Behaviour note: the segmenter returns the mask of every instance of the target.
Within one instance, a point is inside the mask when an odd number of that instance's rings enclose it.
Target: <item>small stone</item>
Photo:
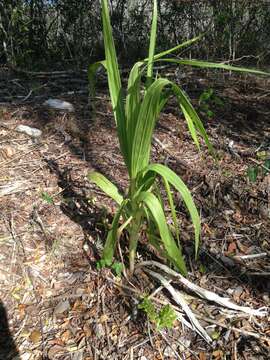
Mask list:
[[[234,289],[229,288],[225,291],[231,296],[232,296],[234,292]]]
[[[57,99],[53,99],[51,98],[47,100],[43,103],[43,105],[56,110],[60,110],[70,112],[74,112],[74,106],[70,103],[66,101],[64,101]]]
[[[16,131],[24,133],[34,138],[40,137],[42,135],[42,131],[36,128],[31,127],[24,125],[19,125],[16,127]]]

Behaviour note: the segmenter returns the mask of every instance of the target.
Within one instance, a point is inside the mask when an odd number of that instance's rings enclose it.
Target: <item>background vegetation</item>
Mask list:
[[[99,0],[5,0],[0,3],[0,62],[31,69],[49,67],[59,68],[66,67],[83,67],[88,63],[104,57]],[[200,1],[188,0],[158,0],[159,27],[157,50],[168,48],[175,44],[191,38],[203,32],[208,32],[203,40],[194,45],[187,55],[196,58],[233,61],[240,58],[242,62],[262,65],[266,64],[270,57],[269,35],[270,31],[270,1],[261,0],[257,1],[249,0],[204,0]],[[148,0],[110,0],[112,25],[118,54],[121,62],[129,63],[145,56],[147,52],[148,40],[151,18],[150,14],[152,1]]]

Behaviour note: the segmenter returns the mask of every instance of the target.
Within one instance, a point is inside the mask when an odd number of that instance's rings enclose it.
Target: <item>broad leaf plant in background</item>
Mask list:
[[[129,259],[130,275],[134,272],[137,245],[143,229],[147,225],[145,232],[149,242],[176,268],[185,276],[187,271],[179,240],[179,232],[172,190],[178,191],[189,213],[194,227],[195,237],[195,254],[198,254],[200,231],[200,218],[190,192],[187,187],[177,174],[165,165],[150,162],[150,155],[153,132],[160,113],[171,96],[175,96],[187,123],[190,134],[196,146],[200,149],[199,136],[203,138],[209,150],[213,153],[213,149],[209,141],[203,125],[188,96],[177,84],[165,78],[154,76],[153,65],[157,62],[166,62],[181,65],[189,65],[197,67],[215,68],[264,74],[262,72],[218,63],[170,58],[169,55],[199,40],[200,36],[155,55],[155,49],[157,30],[157,0],[153,0],[153,14],[148,58],[134,64],[129,75],[127,88],[125,92],[122,86],[110,20],[107,0],[101,0],[104,43],[105,49],[105,60],[90,65],[88,73],[90,88],[93,84],[96,71],[99,66],[103,66],[107,72],[110,96],[115,120],[120,147],[129,176],[129,186],[125,195],[120,194],[116,186],[100,173],[95,172],[89,173],[89,179],[98,186],[119,205],[106,240],[103,251],[101,263],[105,266],[111,266],[117,242],[120,240],[123,231],[127,231],[129,243]],[[163,183],[170,207],[174,228],[173,234],[167,223],[163,201],[160,195],[159,186],[159,181]],[[146,82],[141,80],[146,74]]]

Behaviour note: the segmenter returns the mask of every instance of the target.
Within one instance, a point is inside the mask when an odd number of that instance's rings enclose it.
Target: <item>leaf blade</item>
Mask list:
[[[103,32],[105,52],[107,75],[108,73],[108,79],[110,95],[114,114],[115,120],[117,127],[118,137],[122,154],[126,164],[129,171],[130,169],[130,164],[128,142],[127,138],[125,109],[123,91],[121,81],[120,73],[118,63],[112,31],[107,0],[101,0],[102,8],[102,14]]]
[[[159,53],[154,56],[154,61],[156,61],[164,57],[165,56],[177,51],[191,45],[201,39],[204,35],[205,34],[201,34],[201,35],[195,37],[173,47],[169,49]],[[148,58],[147,58],[142,61],[146,62],[150,59]]]
[[[148,56],[147,73],[147,79],[146,86],[147,88],[151,85],[153,76],[153,62],[154,58],[156,41],[157,31],[157,15],[158,17],[157,10],[157,0],[153,0],[153,8],[152,21],[150,37],[149,52]]]
[[[101,174],[97,172],[93,172],[88,174],[88,179],[93,182],[105,193],[114,200],[117,204],[121,205],[123,201],[123,197],[119,192],[116,186],[104,176]]]
[[[203,138],[210,152],[210,153],[214,155],[214,149],[212,145],[209,140],[208,136],[202,123],[197,113],[188,97],[185,93],[180,87],[175,84],[173,84],[173,90],[178,99],[181,108],[186,119],[188,124],[189,130],[194,141],[198,148],[200,148],[199,142],[195,129],[199,131],[200,134]]]
[[[165,58],[167,59],[158,59],[158,61],[160,61],[164,62],[164,61],[178,64],[183,65],[187,65],[201,68],[205,68],[220,69],[231,71],[241,72],[253,74],[270,76],[270,73],[255,69],[251,69],[229,65],[228,64],[211,62],[199,60],[179,59],[169,58]]]
[[[127,130],[127,135],[129,143],[129,151],[131,152],[134,135],[137,123],[138,116],[140,109],[141,99],[140,92],[141,78],[142,72],[140,68],[144,64],[141,62],[136,62],[130,72],[128,81],[128,85],[126,101],[126,105],[125,112],[126,110]]]
[[[169,204],[171,211],[172,218],[174,225],[176,238],[177,240],[178,246],[180,246],[179,229],[179,227],[177,221],[177,217],[174,203],[173,198],[173,196],[171,192],[170,186],[166,178],[163,178],[164,183],[169,203]]]
[[[157,198],[152,193],[148,192],[141,192],[138,198],[138,201],[142,202],[146,205],[150,212],[159,230],[160,236],[163,243],[168,257],[170,261],[172,261],[182,274],[186,274],[187,272],[184,259],[181,252],[181,249],[177,247],[177,246],[168,228],[164,214],[161,206]]]
[[[107,236],[104,248],[102,254],[102,259],[105,263],[107,266],[111,266],[113,257],[118,239],[118,226],[120,218],[121,215],[125,204],[125,202],[124,201],[116,213],[113,220],[112,227]]]
[[[147,167],[146,171],[152,171],[160,175],[161,177],[166,179],[180,194],[188,210],[191,217],[194,228],[195,236],[195,253],[197,258],[199,245],[201,228],[200,219],[197,209],[193,201],[191,194],[189,190],[185,184],[177,174],[167,167],[161,164],[151,164]]]
[[[161,110],[160,101],[162,90],[167,86],[171,84],[170,80],[160,78],[155,80],[148,89],[145,95],[141,105],[133,140],[131,158],[131,174],[134,179],[142,169],[148,165],[149,161],[151,144],[152,136],[155,124],[158,116]]]

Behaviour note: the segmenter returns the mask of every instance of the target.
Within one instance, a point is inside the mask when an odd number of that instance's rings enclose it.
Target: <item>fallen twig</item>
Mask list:
[[[235,259],[244,260],[251,260],[263,258],[267,257],[269,255],[265,252],[263,253],[254,254],[246,255],[240,255],[234,256]]]
[[[189,289],[194,292],[202,298],[214,302],[232,310],[239,311],[246,313],[250,315],[263,317],[268,314],[267,308],[253,309],[249,307],[240,306],[231,302],[228,298],[224,298],[208,290],[202,288],[197,285],[192,283],[181,275],[168,267],[162,264],[155,261],[144,261],[139,264],[139,266],[155,266],[159,268],[168,274],[180,281],[182,285],[183,285]]]
[[[270,343],[270,337],[263,336],[259,334],[234,327],[233,327],[229,324],[227,325],[225,324],[209,318],[210,317],[205,317],[194,311],[194,314],[195,312],[197,318],[206,322],[237,333],[241,334],[246,337],[252,337],[257,339],[261,341],[265,341],[269,343]],[[138,290],[133,288],[115,281],[115,280],[108,278],[107,277],[107,281],[111,282],[114,286],[122,288],[134,293],[135,294],[139,297],[141,297],[144,295]],[[183,314],[179,311],[179,307],[176,306],[171,304],[172,307],[175,311],[178,317],[179,321],[183,322],[187,322],[183,324],[189,328],[190,328],[190,323],[186,321],[183,317]],[[158,304],[163,305],[167,305],[167,302],[157,298],[151,296],[151,300]]]
[[[148,269],[144,269],[144,271],[145,271],[153,277],[159,280],[162,284],[170,293],[175,301],[183,310],[189,319],[191,324],[192,324],[193,330],[195,330],[206,342],[211,343],[212,339],[211,338],[203,328],[198,321],[193,313],[190,309],[186,302],[179,292],[177,292],[169,282],[167,279],[166,279],[161,275]]]
[[[117,282],[112,279],[108,278],[107,280],[112,283],[116,286],[129,291],[137,295],[138,298],[142,299],[145,295],[138,290],[129,286],[121,284],[122,283]],[[183,313],[180,312],[178,307],[173,306],[173,307],[176,311],[177,315],[179,321],[181,321],[183,325],[191,329],[192,329],[192,327],[188,321],[183,317]],[[156,298],[151,294],[150,297],[153,301],[161,305],[166,305],[169,303]]]
[[[176,358],[181,360],[182,358],[180,356],[172,346],[170,342],[165,335],[165,333],[164,335],[161,331],[159,332],[162,337],[170,348],[176,357]]]

